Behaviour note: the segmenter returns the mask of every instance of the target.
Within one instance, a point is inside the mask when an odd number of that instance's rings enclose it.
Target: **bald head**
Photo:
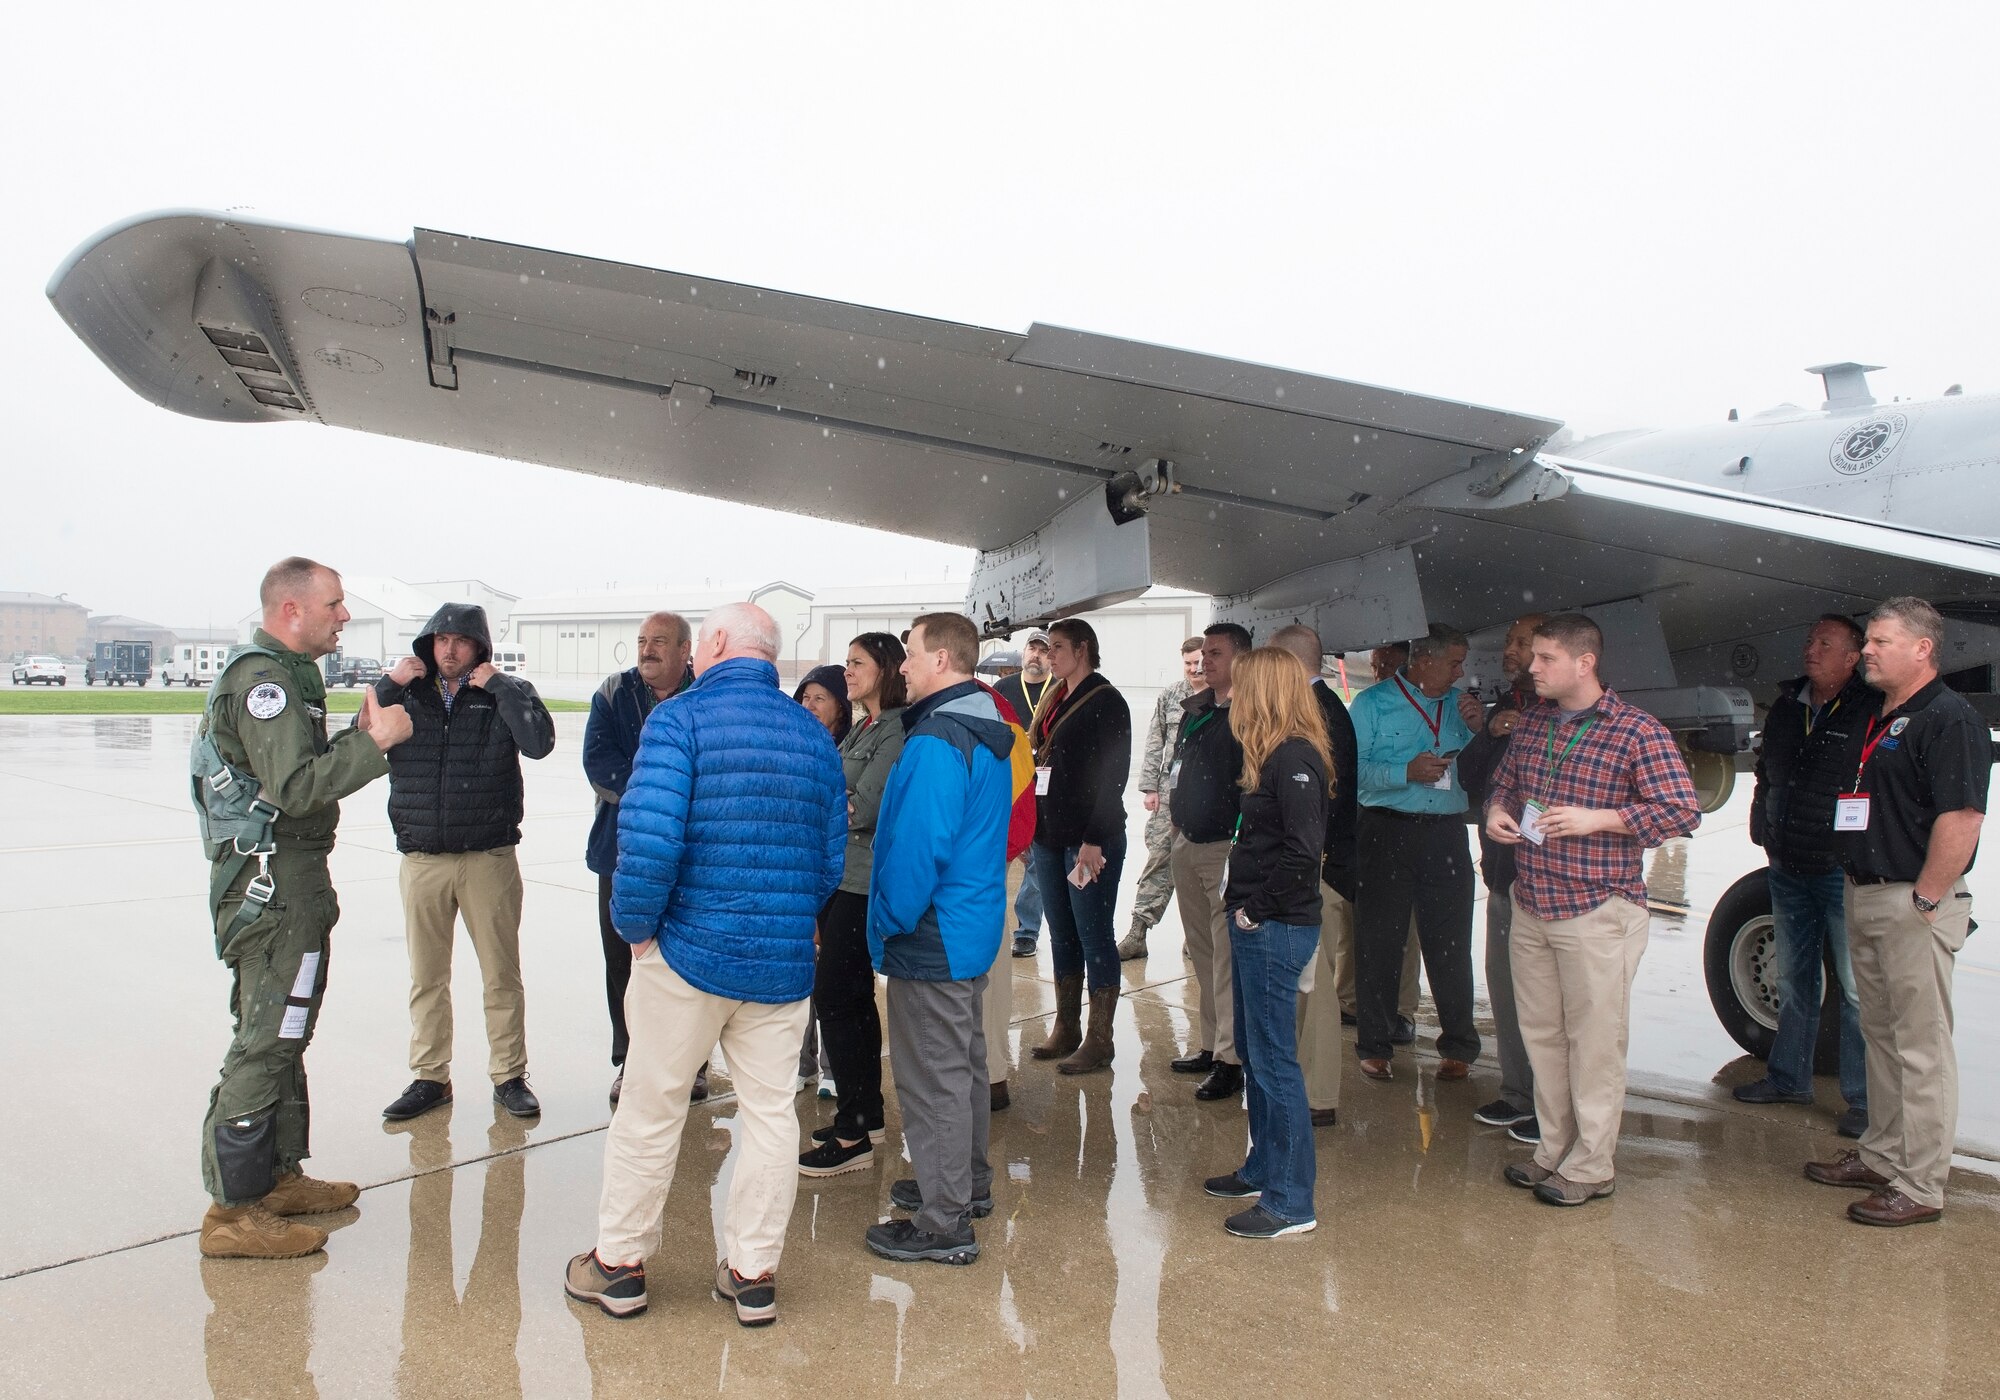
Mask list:
[[[747,656],[775,663],[780,652],[781,638],[777,622],[764,610],[750,601],[726,604],[707,615],[702,624],[694,647],[693,670],[699,678],[711,665]]]
[[[1279,629],[1268,638],[1268,644],[1284,650],[1299,660],[1309,677],[1317,677],[1323,672],[1324,656],[1321,638],[1314,628],[1302,623],[1293,623]]]

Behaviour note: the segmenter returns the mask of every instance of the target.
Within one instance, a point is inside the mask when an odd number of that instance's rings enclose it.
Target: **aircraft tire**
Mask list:
[[[1705,979],[1711,1004],[1724,1030],[1744,1051],[1761,1059],[1768,1058],[1776,1032],[1776,978],[1770,896],[1764,868],[1746,874],[1728,888],[1715,907],[1707,928],[1704,947]],[[1838,1074],[1839,1051],[1839,988],[1829,953],[1823,979],[1823,995],[1814,1069],[1815,1074]]]

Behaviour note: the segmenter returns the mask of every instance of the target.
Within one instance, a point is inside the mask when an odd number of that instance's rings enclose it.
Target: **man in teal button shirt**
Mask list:
[[[1474,1025],[1471,938],[1473,867],[1465,825],[1468,799],[1456,776],[1455,760],[1482,719],[1477,700],[1456,687],[1468,649],[1467,637],[1452,627],[1433,623],[1425,637],[1414,639],[1405,669],[1356,696],[1351,708],[1358,749],[1356,944],[1357,1055],[1365,1075],[1382,1080],[1390,1077],[1398,982],[1414,908],[1418,939],[1441,1026],[1438,1042],[1440,1080],[1464,1079],[1481,1045]]]

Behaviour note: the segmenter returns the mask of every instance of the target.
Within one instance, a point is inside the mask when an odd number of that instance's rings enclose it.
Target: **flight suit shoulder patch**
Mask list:
[[[277,683],[266,681],[256,685],[247,693],[245,702],[247,711],[252,717],[261,720],[269,720],[275,718],[285,710],[289,698],[285,689]]]

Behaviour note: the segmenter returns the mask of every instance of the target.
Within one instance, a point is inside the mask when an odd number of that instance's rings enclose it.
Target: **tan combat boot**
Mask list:
[[[1060,1059],[1074,1052],[1082,1042],[1081,1013],[1084,978],[1080,973],[1056,978],[1057,1008],[1048,1039],[1043,1045],[1030,1049],[1031,1056],[1037,1060]]]
[[[1058,1070],[1067,1075],[1086,1073],[1109,1066],[1114,1054],[1112,1029],[1115,1012],[1120,996],[1120,988],[1114,986],[1091,991],[1089,998],[1090,1009],[1088,1031],[1076,1052],[1059,1063]]]
[[[212,1258],[286,1259],[305,1256],[322,1250],[329,1236],[325,1230],[275,1216],[260,1203],[237,1207],[211,1205],[202,1224],[199,1246],[202,1255]]]
[[[298,1171],[279,1178],[275,1187],[260,1203],[264,1209],[278,1216],[308,1215],[339,1211],[355,1204],[360,1193],[358,1185],[348,1182],[330,1182],[314,1179]]]

